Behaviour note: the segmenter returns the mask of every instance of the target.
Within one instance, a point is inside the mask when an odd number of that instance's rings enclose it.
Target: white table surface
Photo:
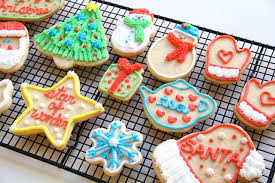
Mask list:
[[[153,13],[168,17],[221,31],[226,33],[235,35],[264,43],[275,46],[275,37],[273,33],[275,33],[275,1],[269,0],[265,0],[261,1],[257,0],[241,0],[243,1],[235,0],[226,1],[214,0],[194,0],[190,1],[176,0],[169,0],[170,4],[166,1],[158,0],[109,0],[109,1],[131,7],[133,8],[142,7],[150,9]],[[19,179],[21,183],[44,183],[48,182],[51,183],[55,182],[62,183],[71,183],[75,182],[82,183],[91,182],[91,181],[74,174],[42,162],[4,148],[0,147],[0,183],[17,183]]]

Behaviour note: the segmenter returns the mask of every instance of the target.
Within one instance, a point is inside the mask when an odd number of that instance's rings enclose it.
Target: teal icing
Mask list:
[[[165,84],[161,86],[154,91],[151,90],[145,86],[141,86],[140,88],[141,94],[143,98],[143,102],[145,109],[149,115],[152,120],[158,125],[171,130],[179,130],[187,128],[194,125],[196,123],[201,119],[206,117],[215,111],[217,107],[215,100],[211,97],[202,93],[201,93],[193,86],[184,80],[183,79],[179,79],[175,81],[170,83]],[[163,88],[168,86],[170,86],[177,89],[182,90],[186,90],[190,88],[195,91],[198,95],[206,98],[210,100],[213,104],[213,108],[207,113],[197,117],[192,122],[185,125],[181,126],[175,127],[167,125],[164,124],[158,121],[155,117],[150,111],[147,104],[147,97],[144,91],[145,90],[150,93],[154,94],[161,90]],[[210,106],[210,104],[206,101],[202,99],[200,99],[199,107],[198,108],[199,112],[203,112],[207,110]],[[164,104],[164,105],[173,110],[177,110],[178,112],[182,112],[187,107],[186,106],[182,104],[182,109],[178,110],[177,109],[177,105],[176,107],[174,106],[175,102],[171,102],[171,103]],[[186,86],[181,87],[175,85],[180,82],[183,82]],[[162,103],[157,102],[156,105],[162,105],[163,107],[163,101],[167,102],[168,98],[167,97],[167,101],[164,97],[164,101],[162,98]],[[207,104],[205,108],[201,108],[203,104]],[[184,111],[188,113],[190,111]],[[169,100],[172,101],[174,100]]]
[[[190,35],[197,37],[198,39],[199,35],[198,28],[190,24],[186,23],[183,24],[187,27],[185,28],[184,29],[181,25],[177,25],[176,28],[188,34],[192,34]]]

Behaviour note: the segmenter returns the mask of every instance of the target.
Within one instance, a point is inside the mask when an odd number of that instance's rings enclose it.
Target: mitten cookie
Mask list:
[[[16,135],[31,135],[41,133],[45,133],[51,144],[57,149],[62,150],[66,147],[75,123],[81,122],[95,117],[103,113],[104,109],[101,104],[80,94],[80,85],[78,76],[72,71],[68,71],[67,76],[50,88],[42,88],[32,85],[23,82],[21,86],[22,95],[26,103],[27,108],[16,120],[10,127],[10,131]]]
[[[207,49],[206,56],[206,68],[204,74],[205,78],[215,83],[220,84],[231,84],[238,81],[240,78],[242,73],[251,61],[251,52],[248,48],[239,49],[236,40],[232,37],[227,35],[223,35],[218,37],[211,41]]]
[[[105,35],[103,27],[101,24],[101,15],[98,8],[96,4],[90,2],[81,12],[64,22],[61,22],[37,35],[34,38],[34,42],[37,49],[44,54],[52,58],[57,66],[62,69],[67,69],[71,68],[75,65],[86,66],[91,66],[89,67],[100,65],[107,61],[109,56],[107,49],[107,39]]]
[[[64,0],[1,0],[0,5],[0,20],[15,20],[27,22],[34,22],[41,21],[48,18],[62,8],[64,4]]]
[[[169,82],[174,81],[181,78],[187,77],[192,71],[196,63],[196,54],[195,47],[198,41],[199,34],[198,33],[198,29],[190,24],[184,23],[185,24],[175,26],[176,28],[163,37],[156,41],[150,48],[147,55],[147,65],[151,73],[157,78],[165,82]]]
[[[175,140],[168,140],[158,145],[153,152],[153,166],[156,174],[161,182],[173,183],[177,182],[190,183],[234,183],[237,179],[243,182],[253,182],[262,176],[265,166],[263,158],[256,150],[253,143],[248,135],[241,127],[231,124],[220,124],[212,127],[205,131],[195,133],[188,135],[177,141]]]
[[[153,24],[153,20],[154,16],[149,10],[145,9],[135,9],[130,11],[129,15],[117,21],[117,26],[112,35],[111,39],[111,43],[114,50],[117,54],[123,57],[133,57],[138,55],[144,51],[152,38],[153,38],[156,32],[156,28]]]
[[[129,101],[134,95],[142,82],[143,76],[141,75],[145,72],[144,71],[141,64],[137,63],[133,64],[130,64],[128,60],[124,58],[120,58],[118,61],[118,64],[114,64],[110,65],[108,69],[103,76],[98,86],[99,90],[100,91],[113,97],[119,100],[125,101]]]
[[[139,132],[131,131],[126,131],[125,124],[119,121],[114,121],[109,125],[108,129],[101,128],[92,130],[90,137],[93,144],[93,147],[89,149],[86,153],[86,157],[85,158],[88,163],[96,165],[101,163],[103,165],[103,169],[106,174],[113,176],[119,174],[122,170],[124,165],[131,168],[138,166],[142,160],[142,156],[141,152],[136,148],[141,145],[143,140],[143,136]]]
[[[241,122],[250,127],[255,129],[262,130],[266,129],[271,123],[275,121],[275,80],[266,82],[261,85],[260,81],[254,78],[248,81],[243,90],[241,96],[240,101],[235,105],[234,112],[236,116]]]
[[[4,23],[0,23],[0,71],[7,73],[11,73],[16,71],[20,69],[23,65],[27,57],[29,49],[29,37],[28,32],[26,28],[22,23],[16,22],[2,22]]]
[[[7,79],[5,79],[0,82],[0,114],[1,114],[7,110],[8,110],[12,103],[12,99],[13,87],[11,80]]]
[[[154,91],[151,90],[144,86],[140,86],[141,96],[145,113],[149,121],[157,128],[163,131],[170,132],[185,132],[191,129],[197,122],[205,120],[209,118],[216,110],[216,103],[213,98],[207,95],[201,93],[194,87],[184,80],[180,79],[179,80],[169,83],[163,85]]]

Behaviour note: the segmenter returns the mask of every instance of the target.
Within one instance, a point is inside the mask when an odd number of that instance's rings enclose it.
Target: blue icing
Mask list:
[[[53,37],[57,35],[57,31],[55,29],[51,29],[49,32],[49,35]]]
[[[134,158],[140,153],[136,150],[132,150],[128,148],[134,146],[134,143],[142,142],[141,135],[133,131],[127,133],[127,137],[124,132],[125,128],[124,122],[115,121],[110,124],[110,126],[105,133],[99,129],[96,129],[91,132],[92,135],[90,137],[94,143],[93,147],[87,151],[86,156],[93,159],[100,157],[106,160],[106,164],[104,164],[107,168],[118,169],[122,166],[121,162],[125,160],[121,158],[127,157],[129,163],[132,163]]]
[[[186,26],[188,26],[184,29],[181,25],[177,25],[176,28],[186,33],[196,37],[198,38],[199,37],[199,33],[198,30],[199,32],[198,28],[190,24],[186,23],[183,24]]]
[[[91,44],[94,46],[94,47],[100,49],[102,45],[100,41],[96,40]]]
[[[68,47],[69,47],[73,45],[73,41],[68,39],[63,43]]]
[[[89,23],[88,26],[89,30],[93,30],[97,28],[97,25],[94,23]]]
[[[162,85],[154,91],[151,90],[145,86],[141,86],[140,88],[141,94],[143,98],[143,103],[147,112],[152,120],[158,125],[172,130],[179,130],[187,128],[194,125],[196,123],[201,119],[202,119],[208,116],[216,110],[217,106],[215,100],[211,97],[207,95],[201,93],[193,86],[189,84],[189,83],[182,79],[181,79],[176,80],[176,81]],[[205,114],[203,114],[194,119],[193,118],[191,123],[186,124],[182,121],[183,126],[177,126],[177,127],[164,124],[158,121],[152,113],[151,113],[147,104],[147,97],[149,96],[146,96],[145,91],[149,93],[150,94],[154,94],[161,90],[163,88],[169,86],[170,86],[177,89],[182,90],[192,89],[194,91],[200,96],[203,98],[209,99],[212,103],[213,107],[210,111]],[[175,110],[184,114],[188,114],[190,112],[189,108],[185,105],[181,103],[178,102],[176,106],[176,101],[172,99],[168,99],[168,98],[165,94],[164,96],[160,98],[160,102],[158,101],[157,100],[156,105],[161,106],[168,109]],[[210,106],[209,102],[200,98],[198,109],[199,112],[204,112],[208,110]],[[181,82],[184,83],[184,86],[177,86],[176,84]]]
[[[64,28],[65,31],[69,31],[72,30],[72,26],[70,24],[66,24]]]
[[[76,15],[77,20],[80,21],[85,19],[85,15],[84,14],[80,14],[80,13]]]
[[[82,41],[86,40],[86,35],[87,34],[83,33],[80,32],[77,37],[80,41]]]

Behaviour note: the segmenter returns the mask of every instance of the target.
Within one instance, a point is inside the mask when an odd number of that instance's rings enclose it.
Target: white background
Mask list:
[[[171,0],[167,1],[159,0],[112,0],[112,2],[135,8],[147,8],[156,14],[176,19],[182,21],[191,23],[223,32],[235,35],[253,40],[275,46],[275,0],[260,0],[254,1],[250,0],[230,0],[226,1],[216,0],[192,0],[188,1],[178,0]],[[47,182],[51,183],[56,182],[60,183],[63,182],[71,183],[75,182],[82,183],[91,181],[39,161],[37,161],[25,156],[0,147],[0,182],[3,183],[17,182],[24,183],[42,183]]]

